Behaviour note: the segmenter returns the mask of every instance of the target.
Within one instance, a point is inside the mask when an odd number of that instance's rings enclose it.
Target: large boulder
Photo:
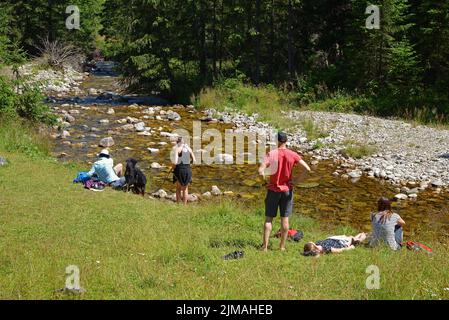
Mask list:
[[[100,140],[99,146],[105,148],[111,147],[115,145],[114,139],[111,137],[106,137],[108,138],[104,138]]]

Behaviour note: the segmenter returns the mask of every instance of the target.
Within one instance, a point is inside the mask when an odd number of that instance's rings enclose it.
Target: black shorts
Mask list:
[[[192,183],[192,171],[190,165],[188,165],[180,164],[175,167],[173,174],[173,183],[179,182],[182,186],[187,186]]]
[[[265,201],[265,213],[266,217],[271,217],[273,218],[277,216],[278,209],[279,209],[281,217],[288,217],[291,215],[293,208],[293,190],[286,192],[275,192],[271,190],[268,190]]]

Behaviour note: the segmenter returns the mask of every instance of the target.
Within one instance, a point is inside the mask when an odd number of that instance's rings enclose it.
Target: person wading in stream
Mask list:
[[[172,151],[173,167],[173,183],[176,183],[176,199],[179,204],[182,200],[186,205],[188,201],[188,187],[192,180],[191,160],[195,163],[196,161],[195,156],[191,148],[185,143],[183,138],[179,136],[177,143],[174,147]]]
[[[306,173],[311,171],[310,167],[302,159],[300,155],[286,147],[287,141],[287,135],[281,131],[278,135],[278,148],[267,154],[263,162],[259,168],[259,174],[265,177],[265,171],[267,170],[270,176],[270,180],[268,184],[268,189],[265,201],[265,215],[266,217],[264,227],[262,251],[268,251],[269,239],[272,229],[272,223],[277,214],[279,208],[281,219],[281,235],[280,250],[284,251],[288,234],[289,226],[289,216],[291,215],[293,207],[293,193],[292,172],[294,167],[299,164],[305,171],[300,175],[302,176]]]

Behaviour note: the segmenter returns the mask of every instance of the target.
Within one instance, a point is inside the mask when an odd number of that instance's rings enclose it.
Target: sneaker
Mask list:
[[[223,257],[224,260],[230,260],[243,258],[244,254],[244,252],[242,251],[236,251],[232,253],[230,253],[228,254]]]

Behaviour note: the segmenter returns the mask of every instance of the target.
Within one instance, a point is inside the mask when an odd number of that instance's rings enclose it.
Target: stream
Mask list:
[[[205,116],[203,112],[182,106],[172,105],[160,98],[148,96],[121,95],[117,77],[106,65],[90,75],[81,87],[83,95],[52,98],[53,107],[60,117],[67,110],[76,120],[67,130],[71,135],[65,139],[55,139],[52,152],[61,161],[72,161],[85,163],[87,172],[101,148],[98,143],[102,138],[113,137],[115,144],[109,148],[115,163],[125,163],[126,159],[131,157],[137,159],[148,179],[147,192],[151,193],[163,188],[170,194],[175,191],[169,174],[171,143],[167,137],[162,137],[160,132],[171,132],[182,127],[192,133],[192,123]],[[376,209],[377,199],[382,196],[392,197],[396,194],[394,187],[386,182],[364,176],[356,182],[332,176],[336,165],[331,161],[321,161],[317,166],[313,166],[313,173],[301,184],[296,187],[294,213],[316,218],[328,227],[349,225],[361,231],[370,232],[369,213]],[[257,165],[221,165],[193,165],[193,183],[190,188],[190,193],[202,194],[215,185],[222,191],[233,191],[226,196],[262,207],[265,192],[264,181],[258,176]],[[394,209],[406,220],[406,237],[413,237],[419,234],[430,234],[437,237],[440,241],[447,241],[449,236],[449,197],[447,193],[436,194],[429,190],[420,193],[418,199],[397,202]],[[151,135],[140,135],[135,130],[118,131],[125,124],[116,122],[129,117],[136,118],[144,122],[146,127],[151,128]],[[181,116],[181,121],[158,120],[153,116],[148,116],[147,109],[152,106],[160,106],[160,110],[173,110]],[[219,123],[202,123],[202,130],[213,128],[222,131],[233,128],[233,124]],[[166,166],[159,169],[151,169],[152,162]],[[149,153],[148,148],[160,149],[158,153]],[[103,93],[95,94],[95,90]]]

